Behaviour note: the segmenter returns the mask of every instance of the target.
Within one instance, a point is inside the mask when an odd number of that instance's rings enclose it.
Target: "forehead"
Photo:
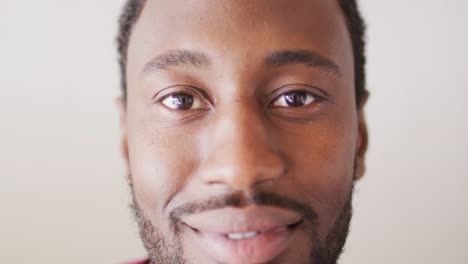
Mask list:
[[[311,50],[332,59],[344,70],[344,74],[352,75],[353,69],[351,44],[343,15],[337,1],[322,0],[181,0],[148,0],[134,28],[129,44],[127,68],[128,79],[134,78],[149,60],[164,52],[175,49],[194,50],[205,53],[216,62],[221,63],[223,67],[235,68],[241,65],[247,66],[261,60],[265,54],[278,50]]]

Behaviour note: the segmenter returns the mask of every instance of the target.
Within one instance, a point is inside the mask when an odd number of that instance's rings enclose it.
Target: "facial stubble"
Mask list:
[[[283,198],[289,202],[281,202],[276,194],[264,193],[258,193],[251,197],[264,197],[257,199],[251,199],[252,204],[261,205],[278,205],[278,207],[287,208],[297,211],[305,216],[305,220],[306,227],[310,234],[312,246],[309,261],[304,260],[304,263],[317,264],[336,264],[338,259],[342,252],[348,235],[350,222],[352,217],[352,207],[353,185],[350,191],[347,199],[338,217],[327,236],[324,240],[320,240],[317,235],[317,229],[319,224],[317,216],[314,209],[309,206],[288,198]],[[140,231],[140,236],[151,260],[153,264],[186,264],[191,263],[185,259],[182,243],[181,231],[179,219],[172,214],[170,221],[172,236],[172,241],[166,238],[161,231],[153,225],[150,219],[143,211],[136,200],[133,188],[130,184],[132,195],[132,202],[130,206],[133,212]],[[206,202],[211,204],[210,208],[191,203],[181,207],[179,211],[184,211],[184,208],[204,208],[196,211],[202,211],[234,205],[232,196],[227,196],[224,201],[219,199],[214,203],[212,199]],[[275,260],[267,263],[272,264],[276,263]]]

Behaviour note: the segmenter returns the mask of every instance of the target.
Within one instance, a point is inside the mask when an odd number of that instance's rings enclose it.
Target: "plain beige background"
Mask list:
[[[116,19],[124,0],[83,0],[77,1],[55,0],[30,1],[0,0],[0,263],[115,263],[145,255],[127,205],[129,199],[123,164],[118,147],[118,117],[114,100],[119,94],[119,79],[114,41],[117,25]],[[468,263],[468,138],[468,15],[468,3],[464,0],[392,0],[361,0],[362,9],[368,24],[368,87],[372,94],[367,109],[370,133],[370,148],[367,173],[357,188],[352,229],[341,264],[413,264]]]

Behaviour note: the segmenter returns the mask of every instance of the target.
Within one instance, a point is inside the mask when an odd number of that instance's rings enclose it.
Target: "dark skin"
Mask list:
[[[347,229],[347,223],[341,216],[350,202],[353,185],[363,175],[367,136],[362,104],[357,106],[355,102],[353,56],[350,38],[338,2],[326,0],[236,0],[161,1],[147,1],[130,39],[127,67],[127,98],[121,103],[122,137],[122,149],[127,160],[129,177],[144,242],[155,261],[197,263],[314,263],[313,257],[336,230]],[[275,254],[253,255],[228,259],[201,246],[193,230],[181,219],[171,222],[171,213],[189,203],[203,202],[216,197],[237,196],[239,203],[219,207],[236,207],[239,214],[266,206],[257,204],[252,197],[257,192],[271,193],[303,204],[314,212],[318,219],[313,223],[301,222],[293,234]],[[154,245],[156,240],[165,242],[165,249]],[[256,250],[248,247],[247,252]]]

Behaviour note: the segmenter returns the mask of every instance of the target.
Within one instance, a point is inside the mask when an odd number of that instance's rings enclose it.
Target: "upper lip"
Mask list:
[[[297,223],[302,220],[301,215],[293,211],[292,211],[270,206],[251,206],[243,208],[235,208],[231,207],[203,212],[189,215],[182,218],[182,222],[194,229],[198,231],[210,233],[221,234],[257,232],[263,232],[282,227],[286,227]]]

